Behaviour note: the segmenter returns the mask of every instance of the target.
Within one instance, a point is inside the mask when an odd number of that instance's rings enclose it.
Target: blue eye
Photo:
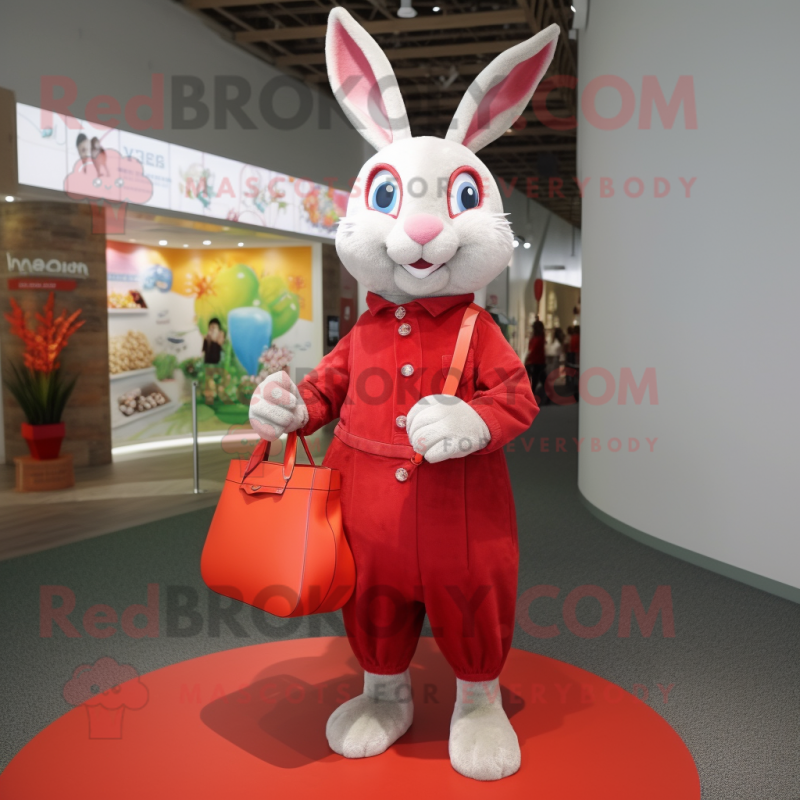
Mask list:
[[[374,176],[370,188],[368,202],[369,208],[388,214],[395,212],[399,208],[400,190],[397,179],[390,170],[381,170]]]
[[[464,171],[458,174],[452,182],[449,198],[449,206],[451,215],[455,216],[468,210],[478,207],[481,201],[480,191],[477,179],[471,172]]]

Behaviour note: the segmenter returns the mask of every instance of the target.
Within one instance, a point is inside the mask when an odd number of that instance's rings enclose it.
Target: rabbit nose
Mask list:
[[[404,222],[404,229],[408,236],[420,245],[424,245],[436,237],[443,229],[443,223],[441,219],[435,216],[428,214],[416,214],[407,218]]]

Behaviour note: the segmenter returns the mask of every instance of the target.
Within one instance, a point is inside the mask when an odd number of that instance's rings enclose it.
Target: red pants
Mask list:
[[[426,612],[438,645],[458,678],[470,681],[492,680],[501,673],[513,636],[518,566],[516,516],[503,450],[430,464],[425,462],[403,483],[395,478],[396,469],[409,466],[408,460],[374,455],[349,447],[335,437],[323,463],[342,471],[342,507],[344,526],[356,562],[356,590],[343,610],[346,631],[356,657],[364,670],[378,674],[397,674],[406,670],[414,653]]]

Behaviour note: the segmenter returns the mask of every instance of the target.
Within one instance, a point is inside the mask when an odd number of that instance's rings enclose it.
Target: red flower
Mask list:
[[[58,317],[54,317],[54,294],[51,292],[45,305],[43,314],[38,313],[34,314],[38,324],[35,330],[27,326],[25,314],[13,298],[11,300],[12,312],[4,314],[11,327],[11,332],[23,341],[25,348],[23,359],[25,366],[33,371],[49,374],[60,367],[59,356],[68,343],[70,336],[82,326],[85,321],[77,321],[77,317],[83,312],[79,309],[69,316],[64,309]]]

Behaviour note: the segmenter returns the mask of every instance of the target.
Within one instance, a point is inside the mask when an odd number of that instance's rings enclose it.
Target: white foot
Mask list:
[[[327,739],[332,750],[348,758],[360,758],[378,755],[387,749],[409,729],[413,716],[410,675],[407,671],[398,675],[376,675],[365,671],[364,680],[364,693],[346,702],[334,711],[328,720],[326,728]]]
[[[518,771],[522,759],[517,736],[503,709],[498,679],[485,682],[468,682],[457,679],[457,698],[450,729],[449,750],[452,767],[464,776],[483,781],[497,780],[511,775]]]

